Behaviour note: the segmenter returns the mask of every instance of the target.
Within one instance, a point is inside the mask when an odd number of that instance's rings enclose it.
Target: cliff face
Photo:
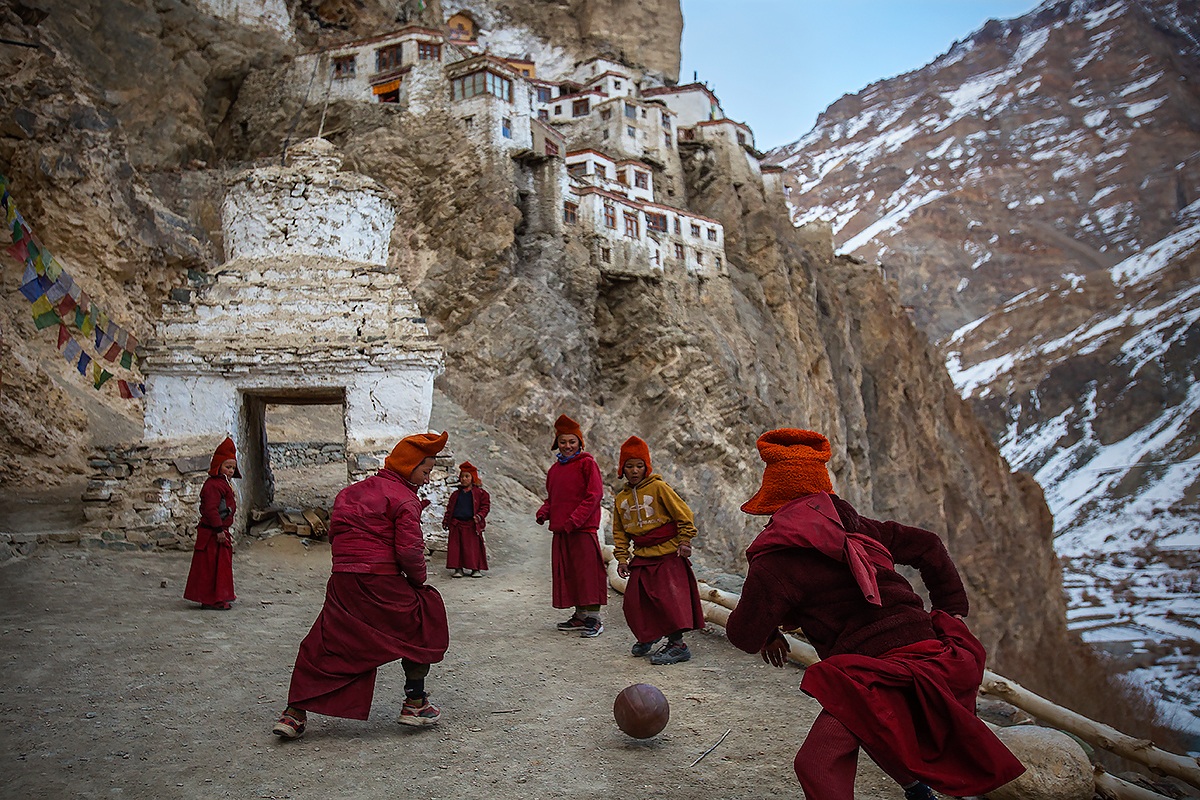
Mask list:
[[[376,105],[332,103],[324,116],[327,135],[346,152],[348,167],[366,173],[397,194],[400,214],[393,236],[393,267],[410,278],[423,311],[447,354],[441,388],[472,414],[517,436],[538,460],[549,462],[550,422],[564,410],[579,419],[609,481],[620,442],[635,433],[649,440],[657,465],[688,499],[701,523],[703,559],[711,566],[733,570],[762,520],[747,519],[737,508],[756,488],[762,471],[754,439],[769,427],[798,426],[824,431],[833,443],[832,469],[838,491],[868,514],[896,517],[943,533],[969,584],[979,630],[999,665],[1026,675],[1042,652],[1065,642],[1064,613],[1045,506],[1035,485],[1011,473],[950,384],[937,356],[900,309],[894,287],[872,268],[833,255],[831,241],[819,228],[792,229],[780,197],[765,191],[752,160],[733,144],[688,144],[682,151],[692,208],[724,223],[729,275],[705,279],[670,271],[660,279],[613,280],[598,271],[585,234],[546,235],[532,225],[531,199],[515,189],[512,164],[475,149],[451,114],[436,110],[418,118]],[[277,158],[284,139],[314,135],[323,110],[280,98],[277,64],[288,46],[264,29],[240,29],[184,6],[128,0],[116,12],[143,21],[135,38],[146,70],[138,86],[87,65],[95,53],[118,52],[134,34],[95,23],[101,3],[64,3],[34,26],[8,11],[2,35],[53,42],[56,56],[5,52],[6,110],[0,152],[16,193],[52,248],[125,318],[150,324],[168,287],[182,283],[186,269],[217,264],[216,215],[226,175],[255,158]],[[486,21],[527,18],[530,28],[510,38],[525,43],[561,34],[580,48],[611,47],[614,54],[655,41],[629,58],[678,70],[678,5],[664,2],[657,29],[641,26],[658,6],[608,0],[594,3],[494,4]],[[49,337],[34,332],[21,296],[6,291],[3,307],[13,350],[30,366],[29,383],[72,385]],[[22,425],[45,416],[37,396],[9,393],[5,376],[6,448],[23,447],[8,477],[43,478],[57,452],[55,437],[21,441]],[[93,426],[77,417],[61,422],[58,437],[96,435]],[[133,418],[132,408],[98,392],[90,401]],[[18,108],[40,121],[29,133],[14,132]],[[88,108],[102,123],[92,129],[67,123]],[[527,485],[538,492],[543,476],[531,473]]]

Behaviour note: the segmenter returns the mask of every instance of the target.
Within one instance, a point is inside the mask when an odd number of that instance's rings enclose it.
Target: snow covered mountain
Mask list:
[[[1200,686],[1194,674],[1200,649],[1200,21],[1200,4],[1179,0],[1067,0],[1045,3],[1020,19],[990,23],[922,69],[871,86],[830,106],[807,136],[771,155],[786,169],[794,222],[829,221],[841,251],[881,262],[920,326],[943,345],[950,373],[1014,466],[1034,473],[1055,516],[1056,548],[1063,558],[1073,627],[1112,652],[1125,655],[1182,728],[1200,731]]]

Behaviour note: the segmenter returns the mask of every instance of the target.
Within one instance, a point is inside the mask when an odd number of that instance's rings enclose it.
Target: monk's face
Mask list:
[[[630,458],[625,462],[624,475],[627,481],[631,486],[635,486],[641,482],[646,477],[647,471],[646,465],[643,459]]]
[[[426,457],[412,472],[409,477],[409,482],[415,485],[423,485],[429,483],[430,474],[435,464],[435,459],[432,457]]]
[[[227,478],[232,478],[237,470],[236,459],[228,459],[223,461],[219,469],[219,474]]]
[[[578,437],[572,434],[562,434],[557,437],[557,441],[559,452],[565,457],[569,458],[577,454],[580,450],[581,443]]]
[[[470,489],[473,484],[472,474],[466,471],[462,471],[459,475],[459,484],[461,489]]]

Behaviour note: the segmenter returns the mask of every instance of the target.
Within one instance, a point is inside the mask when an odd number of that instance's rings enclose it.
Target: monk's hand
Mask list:
[[[692,555],[692,548],[690,544],[685,542],[680,544],[677,551],[679,557],[688,558]]]
[[[618,562],[617,568],[617,572],[620,577],[624,578],[628,578],[630,574],[630,570],[626,562]]]
[[[762,649],[761,654],[764,661],[776,667],[782,667],[786,664],[789,651],[789,646],[783,634],[776,630],[772,637]]]

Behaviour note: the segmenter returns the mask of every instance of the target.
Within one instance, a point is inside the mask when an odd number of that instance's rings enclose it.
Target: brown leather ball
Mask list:
[[[637,739],[645,739],[655,736],[665,728],[669,719],[669,704],[662,692],[653,685],[641,683],[629,686],[618,694],[614,703],[614,717],[619,728],[628,735]]]

